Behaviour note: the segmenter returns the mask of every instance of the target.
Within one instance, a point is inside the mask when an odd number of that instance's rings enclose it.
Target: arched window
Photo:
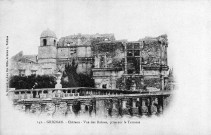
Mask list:
[[[46,46],[47,44],[47,40],[45,39],[43,39],[43,46]]]
[[[54,40],[54,46],[56,46],[56,40]]]

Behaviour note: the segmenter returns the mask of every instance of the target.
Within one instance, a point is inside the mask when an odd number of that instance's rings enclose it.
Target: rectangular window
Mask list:
[[[138,50],[134,50],[134,56],[140,56],[140,51]]]
[[[132,50],[128,50],[127,52],[127,56],[133,56],[133,51]]]
[[[128,57],[127,60],[127,64],[128,74],[136,73],[140,73],[140,57]]]
[[[130,43],[127,44],[127,49],[133,49],[133,45]]]
[[[139,43],[135,43],[134,45],[134,49],[140,49],[140,47]]]

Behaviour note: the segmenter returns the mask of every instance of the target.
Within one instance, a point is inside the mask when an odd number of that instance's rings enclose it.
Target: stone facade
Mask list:
[[[104,34],[84,35],[80,34],[67,36],[65,37],[61,37],[58,42],[57,39],[56,34],[52,31],[48,29],[41,33],[40,40],[40,45],[38,48],[38,55],[23,55],[23,52],[20,52],[14,56],[10,59],[10,75],[29,75],[33,74],[42,75],[46,74],[49,75],[54,75],[58,70],[63,71],[64,69],[65,64],[70,63],[74,59],[77,61],[78,65],[77,72],[80,73],[90,74],[94,59],[93,57],[92,50],[92,45],[96,42],[107,40],[115,40],[115,38],[113,34]]]
[[[147,89],[145,86],[147,85],[148,89],[159,90],[166,88],[169,76],[169,69],[167,59],[167,52],[168,42],[167,35],[163,35],[156,37],[147,37],[133,42],[125,40],[115,40],[114,34],[94,34],[92,35],[80,34],[61,37],[58,41],[55,33],[48,29],[41,33],[40,40],[40,45],[38,48],[38,55],[25,55],[21,52],[11,58],[10,63],[10,75],[28,75],[32,74],[43,75],[45,74],[52,75],[59,71],[63,71],[65,64],[71,63],[73,59],[78,63],[77,72],[80,73],[89,74],[93,71],[93,77],[95,80],[96,88],[118,89],[137,90],[142,90]]]
[[[60,39],[57,46],[57,65],[61,66],[59,67],[64,67],[64,65],[71,61],[73,58],[77,60],[78,64],[78,67],[77,72],[79,72],[89,74],[91,70],[94,60],[92,48],[95,43],[106,40],[112,41],[116,39],[115,38],[113,34],[96,34],[92,35],[82,34],[78,34],[76,35],[72,35],[60,38]]]
[[[93,70],[93,75],[95,82],[97,88],[103,88],[118,89],[146,91],[156,91],[163,90],[166,85],[167,81],[169,77],[169,68],[167,64],[167,52],[168,42],[167,35],[162,35],[157,37],[146,37],[137,41],[130,42],[123,40],[107,41],[103,41],[96,44],[93,48],[93,54],[95,58],[95,62]]]

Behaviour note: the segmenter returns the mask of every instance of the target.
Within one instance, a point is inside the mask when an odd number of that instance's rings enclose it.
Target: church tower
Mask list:
[[[48,29],[41,33],[40,40],[40,45],[38,49],[38,62],[41,66],[41,74],[54,74],[54,73],[56,69],[56,65],[57,49],[57,45],[56,47],[57,41],[56,41],[57,39],[56,34],[52,31]]]

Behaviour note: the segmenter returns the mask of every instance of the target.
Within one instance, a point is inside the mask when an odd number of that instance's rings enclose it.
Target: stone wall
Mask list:
[[[39,59],[55,59],[57,56],[57,51],[56,46],[40,46],[38,49],[38,62],[39,64]]]
[[[103,43],[96,44],[93,48],[93,50],[95,58],[95,68],[119,68],[123,69],[124,65],[124,59],[125,55],[124,50],[124,46],[122,42],[101,42]]]
[[[40,38],[40,46],[44,46],[44,41],[42,40],[46,39],[47,43],[46,41],[46,46],[52,45],[55,46],[57,45],[57,43],[56,39],[52,37],[53,38],[49,37],[47,38]]]
[[[36,71],[36,73],[39,73],[40,69],[40,65],[36,63],[25,63],[14,61],[10,61],[9,67],[10,71],[9,69],[10,76],[13,75],[19,75],[20,70],[24,70],[26,76],[27,75],[31,75],[32,73],[32,71]]]
[[[162,64],[163,65],[167,65],[167,52],[168,42],[167,37],[166,35],[162,35],[156,38],[153,38],[147,37],[143,39],[139,40],[142,42],[143,46],[142,53],[141,51],[142,57],[142,64],[148,65],[151,66],[153,65],[158,66]]]
[[[64,37],[62,37],[59,39],[58,46],[62,47],[63,46],[77,46],[84,45],[82,46],[86,45],[88,46],[92,45],[93,40],[96,40],[101,39],[106,40],[104,39],[112,41],[115,40],[114,34],[95,34],[91,35],[85,34],[78,34],[76,35],[72,35]]]
[[[75,55],[71,53],[71,48],[57,48],[57,58],[60,59],[66,59],[74,57]]]

